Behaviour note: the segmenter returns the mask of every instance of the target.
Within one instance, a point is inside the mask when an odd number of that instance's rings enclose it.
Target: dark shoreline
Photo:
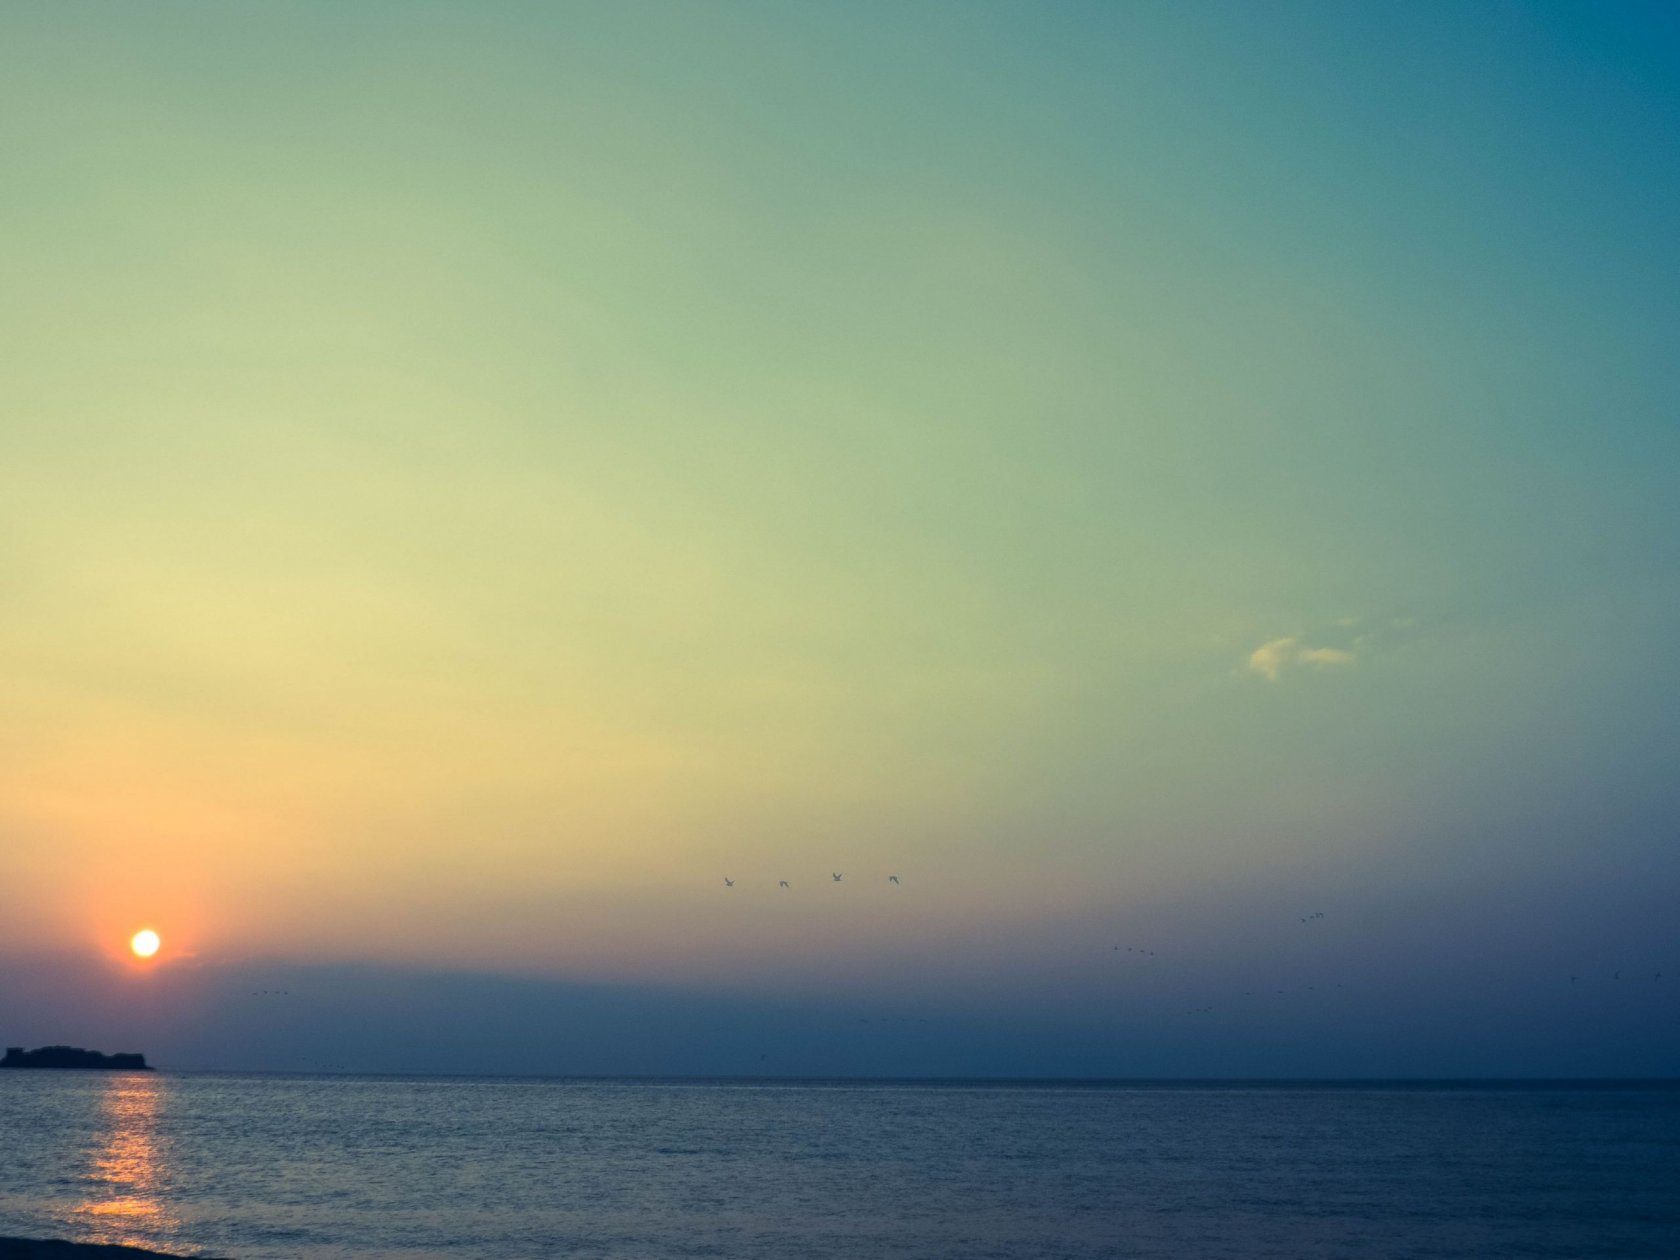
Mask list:
[[[45,1240],[8,1237],[0,1237],[0,1260],[184,1260],[181,1256],[122,1245],[76,1243],[63,1240]],[[212,1260],[201,1256],[198,1260]]]

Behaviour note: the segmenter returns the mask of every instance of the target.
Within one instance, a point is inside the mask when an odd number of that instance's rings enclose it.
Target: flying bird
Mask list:
[[[898,885],[900,882],[899,877],[895,875],[889,875],[888,879],[891,884]]]
[[[728,877],[724,877],[724,883],[729,887],[734,887],[734,881]]]
[[[843,876],[841,873],[831,873],[832,882],[842,882]]]
[[[784,888],[788,888],[789,884],[787,880],[779,881],[779,887]]]

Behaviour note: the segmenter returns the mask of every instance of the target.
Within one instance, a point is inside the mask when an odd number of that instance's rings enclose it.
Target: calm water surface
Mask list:
[[[959,1257],[1047,1260],[1054,1257],[1680,1257],[1680,1089],[1659,1087],[1386,1087],[634,1082],[0,1072],[0,1233],[136,1243],[183,1254],[205,1252],[244,1260],[469,1256],[503,1260],[539,1256],[808,1258]]]

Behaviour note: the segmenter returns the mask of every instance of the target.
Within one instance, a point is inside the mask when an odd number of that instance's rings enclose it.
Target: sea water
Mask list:
[[[1413,1085],[514,1080],[44,1072],[0,1072],[0,1234],[134,1243],[176,1253],[276,1259],[564,1256],[802,1258],[1290,1257],[1680,1257],[1680,1090],[1671,1086]]]

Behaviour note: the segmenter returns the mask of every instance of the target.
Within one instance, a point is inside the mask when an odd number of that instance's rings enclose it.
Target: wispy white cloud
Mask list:
[[[1287,670],[1294,667],[1326,667],[1352,665],[1356,659],[1356,653],[1349,649],[1310,645],[1297,636],[1288,636],[1269,641],[1254,649],[1248,659],[1248,669],[1274,682]]]

